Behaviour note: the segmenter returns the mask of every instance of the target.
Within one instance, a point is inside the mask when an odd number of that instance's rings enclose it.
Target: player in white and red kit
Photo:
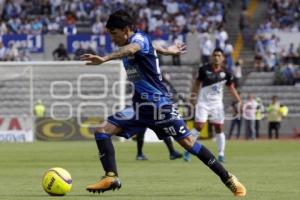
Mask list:
[[[200,67],[198,75],[193,86],[192,92],[197,96],[197,102],[195,108],[195,128],[192,132],[196,133],[192,135],[198,135],[198,131],[201,131],[205,123],[209,120],[212,125],[214,126],[216,134],[216,140],[218,151],[218,159],[220,162],[224,162],[225,141],[224,126],[224,117],[225,119],[223,100],[223,89],[225,84],[228,87],[230,92],[237,101],[241,104],[241,99],[234,86],[233,81],[233,77],[231,73],[226,70],[223,64],[224,62],[224,55],[222,49],[216,48],[213,52],[212,59],[212,63],[207,63]],[[185,160],[189,160],[186,152],[185,154]],[[191,102],[195,105],[195,99]]]

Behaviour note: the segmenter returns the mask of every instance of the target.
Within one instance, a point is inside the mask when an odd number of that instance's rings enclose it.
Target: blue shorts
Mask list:
[[[128,139],[132,137],[133,135],[145,132],[146,128],[152,129],[156,134],[159,139],[163,139],[166,137],[172,136],[175,140],[179,140],[184,138],[191,134],[187,128],[183,120],[176,110],[173,106],[168,104],[160,107],[159,108],[153,105],[144,105],[140,107],[136,105],[134,106],[128,107],[120,111],[109,117],[108,117],[107,121],[112,124],[122,129],[122,132],[117,135]]]

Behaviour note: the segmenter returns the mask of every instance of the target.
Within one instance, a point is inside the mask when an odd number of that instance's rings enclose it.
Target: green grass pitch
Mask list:
[[[96,194],[89,193],[85,190],[85,186],[96,181],[103,173],[97,155],[96,145],[92,140],[90,142],[43,142],[11,144],[5,143],[0,143],[0,199],[11,200],[32,200],[57,199],[86,200],[91,199],[124,200],[187,200],[212,199],[217,200],[236,199],[231,193],[210,170],[195,158],[190,163],[186,163],[181,160],[170,161],[164,143],[146,144],[144,150],[150,161],[135,161],[136,147],[135,142],[115,143],[119,172],[123,186],[119,191]],[[227,161],[225,165],[227,169],[237,175],[247,188],[248,196],[243,199],[260,200],[295,200],[300,198],[300,141],[283,140],[279,141],[231,141],[227,143]],[[63,197],[50,197],[43,190],[41,186],[41,179],[46,169],[56,166],[63,167],[71,173],[73,180],[73,187],[70,193]],[[211,140],[202,142],[216,153],[216,146]]]

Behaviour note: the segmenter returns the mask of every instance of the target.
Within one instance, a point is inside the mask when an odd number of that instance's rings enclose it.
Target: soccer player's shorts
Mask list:
[[[220,124],[224,124],[225,115],[224,111],[224,107],[223,104],[207,105],[209,104],[202,103],[198,103],[196,104],[195,113],[195,122],[200,122],[205,123],[208,119],[211,123]]]
[[[138,108],[140,109],[135,109],[132,107],[128,107],[118,112],[113,115],[108,117],[107,121],[112,124],[122,129],[122,132],[117,135],[128,139],[129,138],[136,134],[143,133],[145,132],[146,128],[152,129],[156,134],[159,139],[163,139],[166,137],[172,136],[175,140],[179,140],[184,138],[191,134],[187,128],[183,120],[175,108],[171,105],[165,105],[159,108],[151,105],[147,106],[148,105]]]

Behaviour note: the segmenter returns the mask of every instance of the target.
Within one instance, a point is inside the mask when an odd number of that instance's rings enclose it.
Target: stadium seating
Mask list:
[[[195,69],[194,67],[190,66],[182,66],[178,67],[170,66],[163,66],[161,67],[162,73],[167,74],[170,76],[169,80],[170,82],[174,87],[178,94],[182,94],[186,95],[191,93],[191,90],[194,76],[193,78],[193,76]]]
[[[248,93],[252,93],[256,96],[261,98],[264,105],[267,106],[271,101],[272,96],[276,94],[279,98],[279,101],[284,105],[288,106],[289,110],[289,117],[300,117],[300,104],[299,100],[300,98],[300,88],[295,86],[281,86],[273,85],[273,81],[274,73],[272,72],[251,72],[247,78],[241,90],[242,95],[243,99],[246,99]]]
[[[112,106],[121,101],[113,96],[113,83],[120,80],[120,71],[118,67],[113,67],[109,65],[105,65],[100,67],[91,66],[91,67],[70,63],[51,65],[42,62],[39,66],[33,66],[32,71],[33,77],[32,82],[33,90],[32,92],[33,96],[32,100],[33,105],[37,100],[42,100],[46,108],[46,116],[51,116],[51,106],[56,106],[53,110],[54,115],[58,117],[66,117],[70,114],[76,117],[78,108],[83,103],[103,103],[107,106],[108,114],[113,113]],[[31,99],[30,80],[29,68],[13,66],[8,67],[1,67],[2,73],[12,76],[0,79],[0,115],[31,115]],[[178,93],[185,94],[189,94],[192,82],[193,67],[186,66],[178,67],[163,66],[162,71],[169,74],[171,83],[173,84]],[[97,106],[92,106],[83,107],[83,116],[96,116],[103,115],[104,110]],[[79,93],[88,97],[104,94],[104,81],[97,75],[105,74],[108,80],[107,95],[102,98],[82,98]],[[130,104],[130,97],[125,103]],[[71,114],[69,105],[73,109]],[[83,75],[81,82],[79,76]],[[80,91],[78,90],[80,81]],[[51,95],[51,86],[53,89]]]
[[[72,107],[73,112],[72,116],[76,116],[77,109],[80,103],[94,103],[105,102],[107,105],[109,115],[112,111],[111,106],[121,100],[113,98],[112,89],[113,82],[120,80],[120,68],[116,67],[112,67],[109,65],[100,67],[91,67],[83,66],[83,64],[75,66],[71,63],[63,65],[49,65],[44,63],[37,66],[33,66],[32,71],[32,89],[32,95],[33,93],[32,104],[38,100],[42,100],[46,108],[46,116],[50,116],[50,108],[56,103],[60,104],[67,103]],[[0,79],[0,90],[1,94],[0,99],[0,115],[16,115],[25,114],[30,115],[31,111],[31,94],[30,85],[31,79],[29,74],[24,75],[25,74],[8,79]],[[55,116],[66,116],[69,112],[68,106],[59,106],[54,110]],[[104,81],[98,75],[101,74],[106,74],[107,80],[107,95],[102,98],[92,97],[89,95],[101,95],[104,90]],[[96,110],[95,106],[90,106],[83,109],[93,116],[97,114],[99,117],[99,112],[103,112],[97,108]],[[11,68],[0,68],[8,74],[11,73],[12,68],[18,68],[20,67],[8,66]],[[79,92],[86,97],[80,98]],[[80,75],[84,75],[80,81]],[[79,83],[81,85],[79,91],[78,87]],[[51,84],[53,89],[52,94],[51,93]]]

